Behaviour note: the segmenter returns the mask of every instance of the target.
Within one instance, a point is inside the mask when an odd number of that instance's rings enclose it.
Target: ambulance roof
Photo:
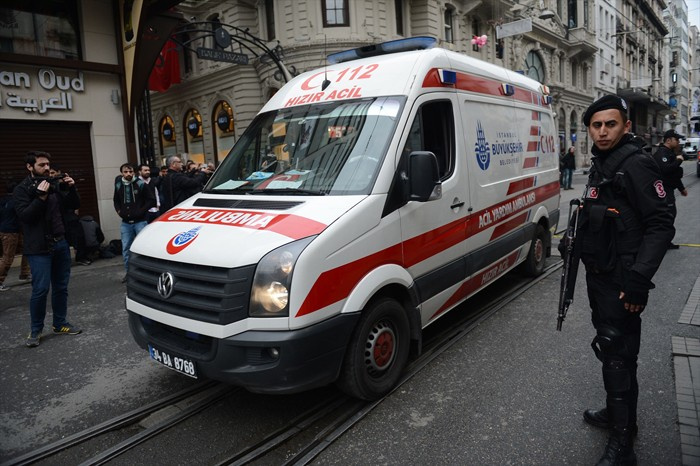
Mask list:
[[[347,61],[306,72],[294,78],[276,93],[260,111],[264,112],[285,107],[366,97],[373,97],[395,95],[407,95],[422,87],[439,87],[448,88],[456,86],[440,81],[443,75],[440,70],[445,70],[469,77],[483,78],[491,86],[484,92],[499,95],[493,90],[507,83],[530,93],[542,94],[542,84],[523,75],[475,58],[439,48],[432,48],[427,50],[400,52]],[[431,80],[431,72],[434,76]]]

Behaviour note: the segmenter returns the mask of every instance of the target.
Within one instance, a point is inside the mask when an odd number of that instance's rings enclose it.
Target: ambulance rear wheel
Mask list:
[[[537,276],[543,273],[545,267],[546,257],[546,230],[539,224],[536,229],[535,235],[531,243],[528,255],[522,267],[524,273],[529,276]]]
[[[385,297],[369,303],[365,309],[348,347],[338,383],[339,387],[348,394],[361,399],[372,400],[379,398],[389,392],[399,379],[408,359],[410,338],[409,323],[405,309],[394,299]]]

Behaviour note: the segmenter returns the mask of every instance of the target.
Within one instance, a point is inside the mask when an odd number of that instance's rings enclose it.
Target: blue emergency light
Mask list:
[[[417,50],[423,50],[432,48],[437,45],[437,39],[432,37],[424,36],[418,36],[409,38],[396,40],[365,46],[328,55],[327,59],[330,64],[340,63],[362,58],[394,53]]]
[[[456,84],[457,80],[457,75],[455,71],[440,69],[439,71],[439,75],[441,83],[446,84],[452,84],[452,85]]]

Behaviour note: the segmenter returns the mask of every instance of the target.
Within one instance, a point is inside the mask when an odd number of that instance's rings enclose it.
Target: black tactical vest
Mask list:
[[[641,155],[639,146],[629,142],[617,148],[604,159],[597,157],[592,158],[592,166],[584,195],[578,234],[581,258],[585,265],[599,272],[608,272],[613,271],[619,255],[636,254],[640,246],[643,235],[643,224],[628,200],[626,190],[625,166]]]

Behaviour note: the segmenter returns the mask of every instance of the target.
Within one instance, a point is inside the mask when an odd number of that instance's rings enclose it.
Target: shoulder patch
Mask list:
[[[662,199],[666,197],[666,192],[665,192],[663,184],[661,180],[658,180],[654,182],[654,187],[656,191],[658,197]]]

